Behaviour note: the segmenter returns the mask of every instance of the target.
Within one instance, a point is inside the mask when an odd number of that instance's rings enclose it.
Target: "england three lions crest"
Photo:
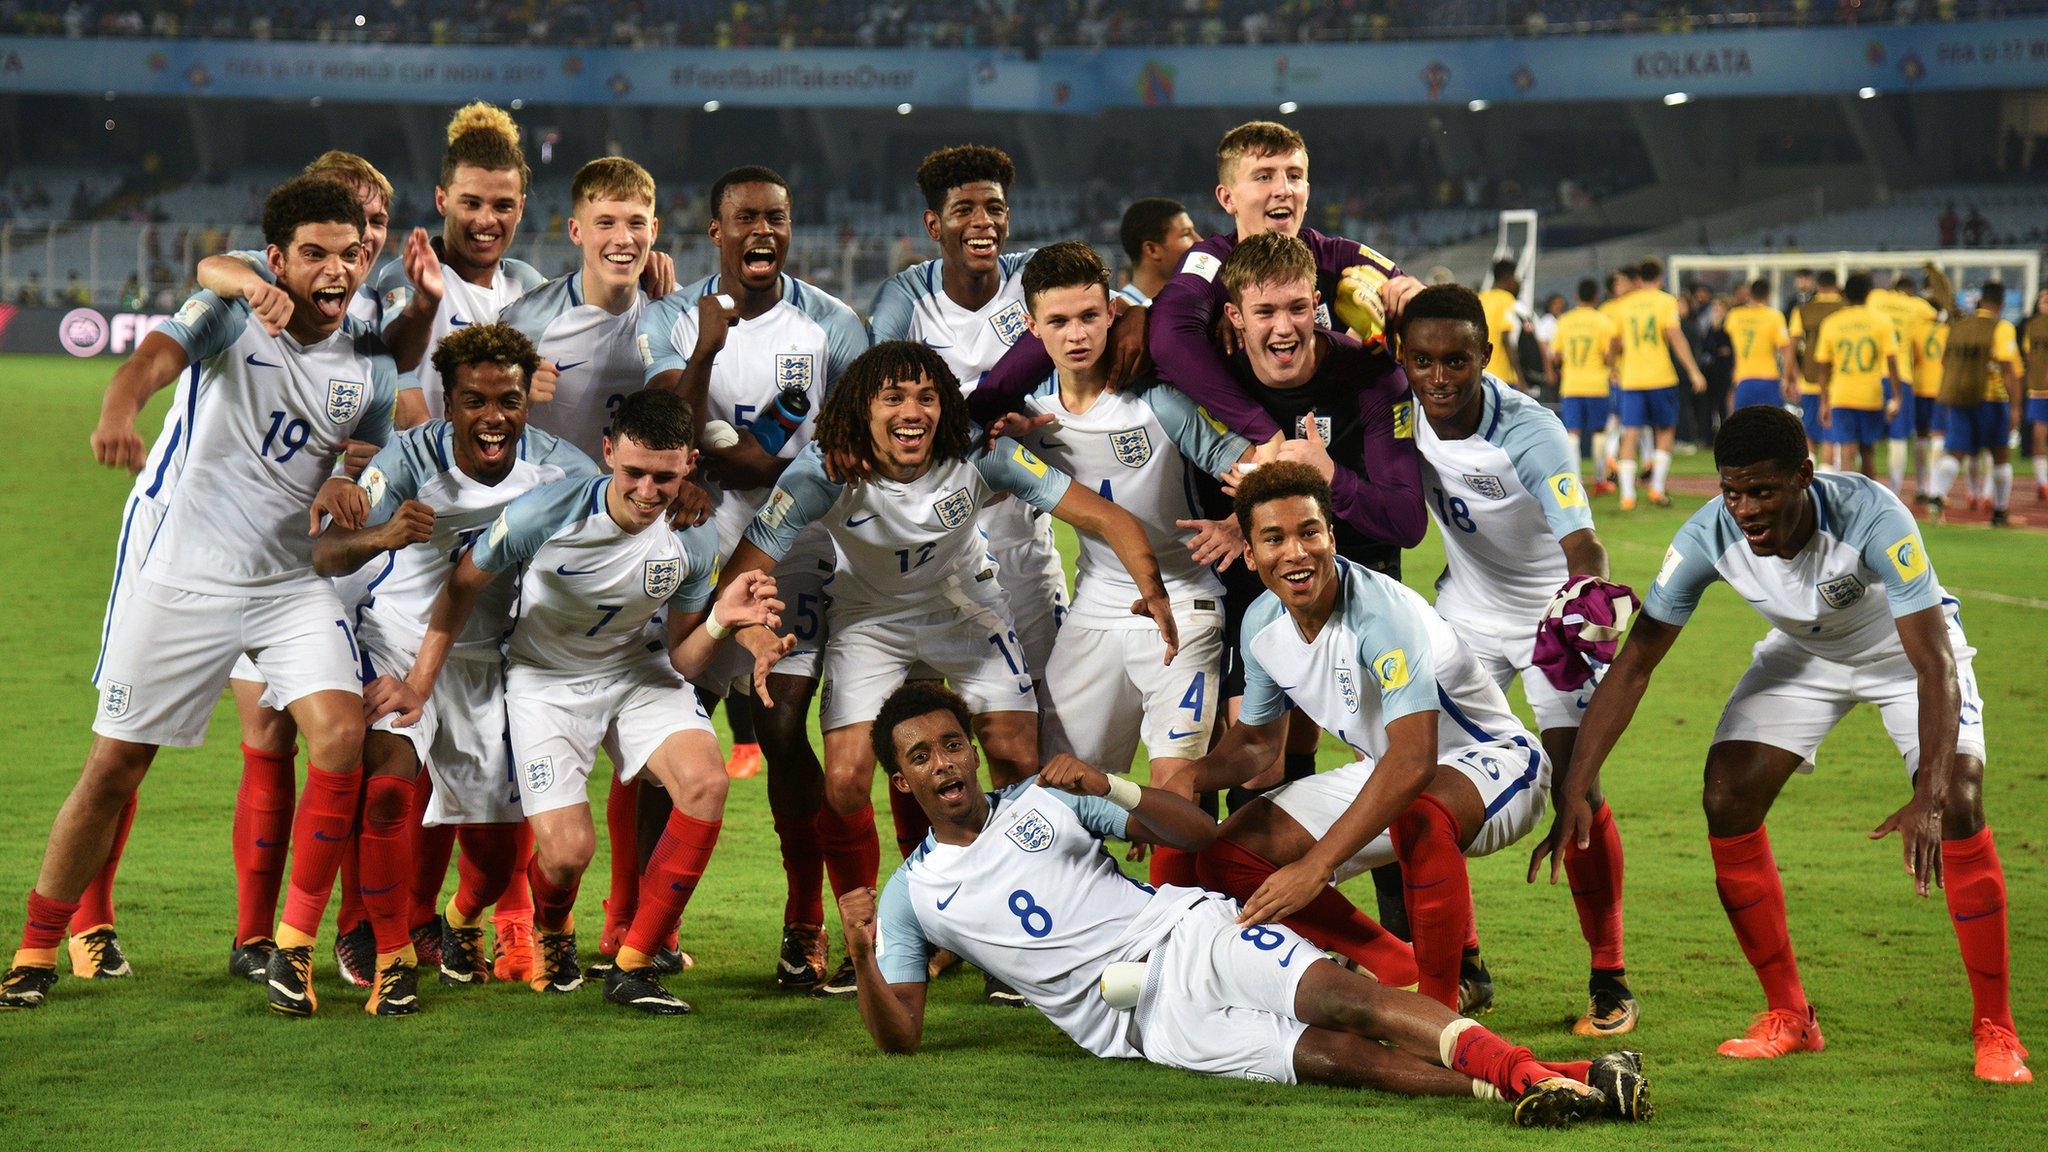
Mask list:
[[[1356,713],[1359,708],[1359,699],[1352,672],[1349,668],[1339,668],[1336,672],[1336,678],[1345,708],[1350,712]]]
[[[103,688],[102,712],[108,719],[118,719],[128,714],[132,701],[132,690],[130,685],[118,682],[108,681]]]
[[[947,529],[955,529],[966,523],[972,516],[974,511],[973,500],[965,488],[954,491],[936,500],[934,504],[934,511],[941,525]]]
[[[332,423],[345,424],[354,420],[361,414],[367,397],[368,389],[364,382],[342,379],[330,379],[326,403],[326,414]]]
[[[1028,811],[1007,830],[1006,836],[1025,852],[1034,853],[1044,851],[1054,843],[1056,832],[1051,822],[1035,808]]]
[[[1151,458],[1152,450],[1147,430],[1141,427],[1112,433],[1109,438],[1114,455],[1119,463],[1134,469],[1143,467]]]
[[[1824,602],[1830,607],[1837,610],[1846,609],[1860,600],[1865,590],[1865,584],[1856,576],[1851,574],[1821,582],[1816,586]]]
[[[1013,345],[1027,331],[1027,315],[1022,301],[1014,301],[990,318],[990,324],[999,339],[1006,345]]]
[[[778,353],[775,357],[775,381],[778,392],[793,389],[809,392],[814,378],[814,353]]]
[[[1461,478],[1471,490],[1485,499],[1497,501],[1504,500],[1508,493],[1502,480],[1496,476],[1485,474],[1464,474]]]
[[[1331,440],[1333,424],[1330,417],[1317,414],[1314,418],[1317,432],[1320,439],[1327,443]],[[1306,439],[1308,435],[1308,415],[1304,414],[1296,417],[1294,430],[1296,439]]]
[[[648,597],[658,600],[665,600],[673,594],[679,585],[682,575],[682,561],[679,557],[660,560],[648,560],[644,567],[644,588]]]

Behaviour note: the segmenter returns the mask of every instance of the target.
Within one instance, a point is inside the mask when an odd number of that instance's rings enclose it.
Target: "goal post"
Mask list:
[[[1932,264],[1948,277],[1964,308],[1985,283],[1996,280],[2006,285],[2006,316],[2016,320],[2030,313],[2041,285],[2039,252],[2013,249],[1938,249],[1899,251],[1768,252],[1741,254],[1673,254],[1668,261],[1671,284],[1705,283],[1718,294],[1761,277],[1769,279],[1772,286],[1770,304],[1781,305],[1791,297],[1794,275],[1799,269],[1834,270],[1839,283],[1854,271],[1873,273],[1882,287],[1902,273],[1923,281],[1925,265]]]
[[[1538,212],[1533,209],[1509,209],[1500,211],[1497,227],[1497,242],[1490,263],[1505,259],[1514,260],[1519,285],[1518,297],[1523,306],[1533,314],[1536,307],[1536,260],[1538,248]],[[1492,272],[1490,264],[1483,278],[1487,286],[1492,287]]]

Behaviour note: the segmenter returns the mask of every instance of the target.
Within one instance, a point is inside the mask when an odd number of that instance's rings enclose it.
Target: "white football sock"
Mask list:
[[[2036,455],[2031,458],[2037,486],[2048,486],[2048,455]]]
[[[1908,442],[1901,439],[1889,439],[1887,443],[1887,456],[1890,485],[1895,492],[1903,491],[1908,453]]]
[[[1652,470],[1649,484],[1651,493],[1660,496],[1665,492],[1665,483],[1669,473],[1672,457],[1668,450],[1659,449],[1652,452]]]
[[[1624,456],[1618,462],[1618,472],[1621,501],[1634,501],[1637,472],[1636,460]]]
[[[2014,471],[2012,463],[1996,464],[1992,470],[1992,505],[1995,510],[2007,510],[2013,485]]]
[[[1930,494],[1937,499],[1946,499],[1961,470],[1960,463],[1954,455],[1942,454],[1935,465],[1933,484]]]

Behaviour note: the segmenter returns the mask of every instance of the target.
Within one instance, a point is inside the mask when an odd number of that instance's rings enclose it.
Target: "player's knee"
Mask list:
[[[96,738],[82,770],[78,790],[95,803],[124,804],[137,790],[154,756],[154,747],[101,737]]]
[[[1957,756],[1951,778],[1949,791],[1943,809],[1944,835],[1948,838],[1957,838],[1974,834],[1984,823],[1982,800],[1982,763],[1974,757]]]
[[[297,727],[288,714],[273,709],[258,707],[243,710],[240,717],[241,742],[249,747],[274,756],[288,756],[294,749],[297,737]]]
[[[594,835],[587,831],[572,831],[536,840],[533,862],[554,882],[560,884],[581,875],[588,867],[594,855]]]
[[[309,763],[326,770],[339,772],[357,769],[362,765],[364,736],[361,726],[340,722],[323,724],[319,730],[310,729],[306,732]]]

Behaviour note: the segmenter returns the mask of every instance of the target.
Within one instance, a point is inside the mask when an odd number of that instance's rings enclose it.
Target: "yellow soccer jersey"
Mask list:
[[[1816,362],[1812,340],[1807,340],[1808,345],[1798,372],[1798,390],[1801,395],[1818,395],[1821,389],[1810,377],[1808,366]],[[1804,320],[1807,305],[1795,305],[1790,314],[1788,328],[1790,338],[1796,342],[1807,336]],[[1832,304],[1836,311],[1844,305],[1838,292],[1819,292],[1808,304],[1825,307]]]
[[[1913,384],[1916,397],[1938,398],[1941,388],[1948,330],[1947,324],[1936,321],[1929,324],[1920,346]]]
[[[1620,378],[1623,390],[1648,390],[1676,386],[1678,377],[1664,333],[1679,324],[1678,302],[1674,296],[1659,289],[1643,288],[1620,298],[1614,305],[1614,318],[1622,325],[1623,343]]]
[[[1605,397],[1609,394],[1612,371],[1612,343],[1621,332],[1619,323],[1596,308],[1580,305],[1558,317],[1555,350],[1561,361],[1560,395],[1567,397]]]
[[[1933,306],[1918,297],[1890,289],[1873,289],[1868,300],[1868,306],[1892,320],[1899,340],[1898,363],[1900,371],[1910,379],[1916,372],[1919,350],[1924,342],[1920,335],[1922,327],[1934,319]]]
[[[1502,289],[1492,288],[1478,294],[1487,318],[1487,335],[1492,347],[1492,353],[1485,370],[1507,383],[1519,383],[1517,349],[1513,346],[1520,327],[1514,320],[1514,313],[1520,302],[1516,296]]]
[[[2010,321],[2000,320],[1995,330],[1991,358],[1994,364],[2009,364],[2017,371],[2022,369],[2022,361],[2015,327]],[[1985,402],[2009,402],[2011,398],[2006,382],[2007,378],[2002,370],[1991,371]]]
[[[1897,330],[1890,318],[1870,307],[1852,305],[1829,315],[1820,325],[1815,348],[1815,362],[1834,366],[1827,388],[1832,407],[1879,412],[1885,407],[1882,382],[1888,373],[1887,358],[1898,356]]]
[[[1782,379],[1779,351],[1790,345],[1789,331],[1784,317],[1773,307],[1767,304],[1752,303],[1731,309],[1725,318],[1724,326],[1734,348],[1736,358],[1734,376],[1735,380]]]

